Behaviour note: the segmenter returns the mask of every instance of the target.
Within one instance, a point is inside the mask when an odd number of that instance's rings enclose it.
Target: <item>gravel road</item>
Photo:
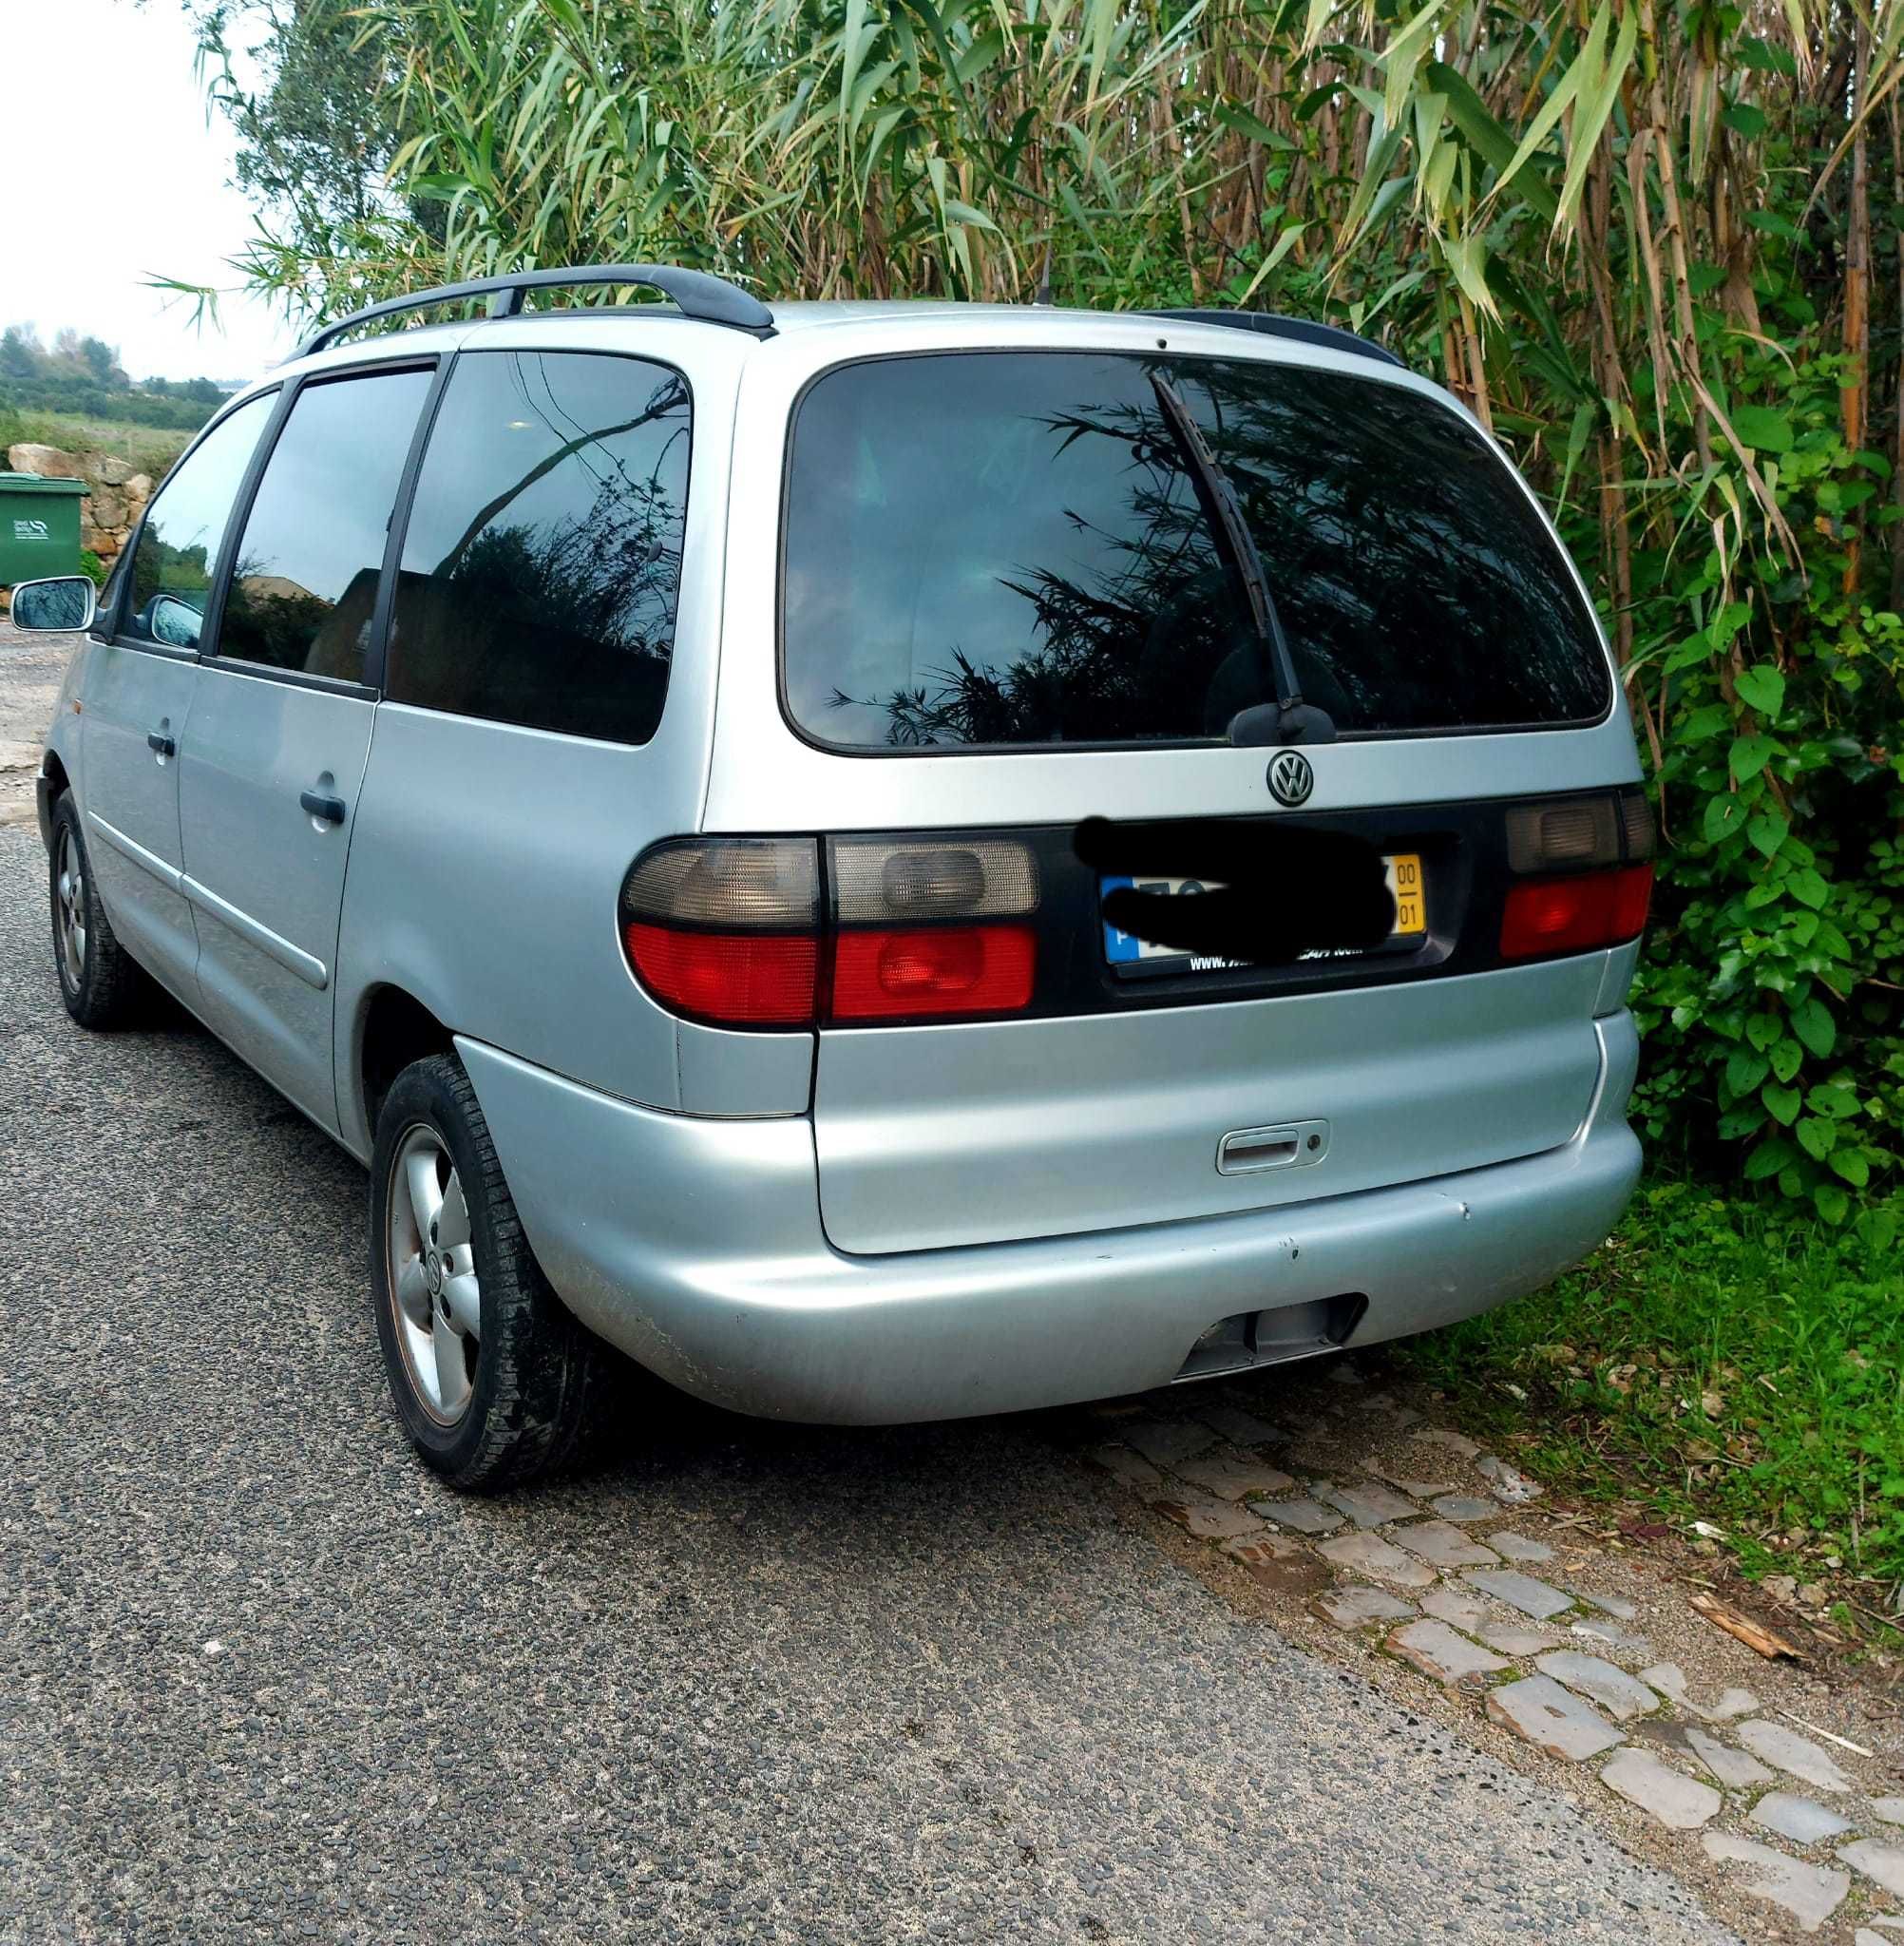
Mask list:
[[[587,1477],[496,1504],[457,1500],[420,1471],[392,1423],[367,1307],[362,1173],[214,1042],[181,1020],[109,1039],[69,1025],[50,969],[38,834],[0,830],[0,1940],[890,1940],[1713,1941],[1724,1936],[1675,1883],[1631,1861],[1554,1796],[1243,1617],[1114,1516],[1112,1499],[1037,1417],[868,1433],[778,1428],[636,1393],[608,1450]]]

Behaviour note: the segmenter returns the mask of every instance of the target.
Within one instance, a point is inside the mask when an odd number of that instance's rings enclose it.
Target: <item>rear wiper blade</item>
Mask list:
[[[1172,380],[1154,370],[1150,380],[1204,509],[1245,592],[1258,643],[1268,655],[1277,694],[1277,703],[1253,706],[1239,713],[1229,725],[1229,739],[1235,745],[1324,743],[1336,739],[1336,727],[1325,710],[1305,703],[1261,557],[1232,486]]]

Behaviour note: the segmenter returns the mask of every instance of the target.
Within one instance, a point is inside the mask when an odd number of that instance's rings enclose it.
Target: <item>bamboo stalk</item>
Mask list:
[[[1844,287],[1843,350],[1853,363],[1839,393],[1845,443],[1855,452],[1864,448],[1870,344],[1868,300],[1870,230],[1866,120],[1861,111],[1868,82],[1869,43],[1862,14],[1854,29],[1851,110],[1855,124],[1847,221]],[[1859,587],[1863,529],[1862,509],[1854,511],[1842,584],[1847,595],[1855,595]]]

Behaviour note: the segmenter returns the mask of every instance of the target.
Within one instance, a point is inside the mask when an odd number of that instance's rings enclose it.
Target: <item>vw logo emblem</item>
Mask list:
[[[1270,762],[1267,773],[1267,782],[1272,794],[1280,803],[1292,808],[1303,804],[1309,798],[1314,785],[1312,767],[1306,758],[1296,751],[1284,751]]]

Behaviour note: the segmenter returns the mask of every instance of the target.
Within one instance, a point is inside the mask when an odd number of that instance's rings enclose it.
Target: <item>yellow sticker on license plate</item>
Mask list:
[[[1425,882],[1418,854],[1390,854],[1385,858],[1386,883],[1396,902],[1396,917],[1391,938],[1424,935],[1426,929],[1425,904]]]

